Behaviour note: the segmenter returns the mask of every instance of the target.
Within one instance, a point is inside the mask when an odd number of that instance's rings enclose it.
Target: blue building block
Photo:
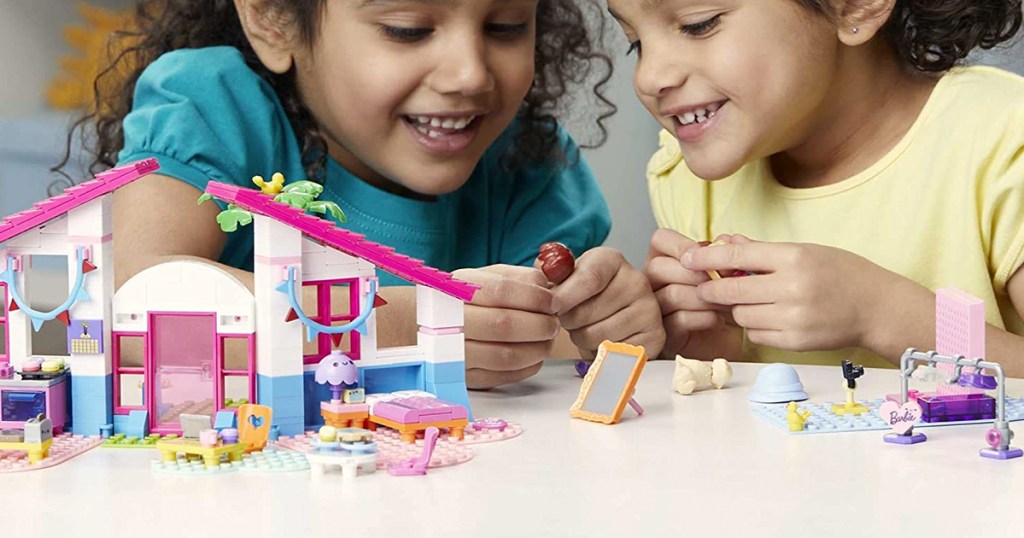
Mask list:
[[[237,417],[235,411],[222,411],[217,412],[214,425],[214,429],[219,430],[230,428],[237,428]]]
[[[70,396],[72,413],[72,431],[76,434],[88,436],[99,435],[103,425],[112,423],[112,411],[113,407],[112,396],[112,375],[100,376],[77,376],[72,374],[71,392]]]
[[[319,384],[315,382],[315,372],[309,371],[303,376],[304,384],[304,392],[305,396],[304,405],[305,423],[306,427],[315,429],[324,424],[320,411],[320,402],[331,400],[331,393],[329,385],[325,384]]]
[[[429,362],[425,363],[425,383],[428,384],[465,383],[465,361],[457,362],[435,363]]]
[[[424,390],[432,393],[442,400],[462,405],[467,408],[468,418],[471,422],[474,420],[468,397],[468,392],[465,382],[461,383],[452,383],[436,384],[432,385],[428,384]]]
[[[123,415],[117,415],[114,422],[115,428],[115,433],[123,433],[128,436],[133,436],[142,439],[148,435],[148,411],[142,410],[131,410],[127,416]]]
[[[301,434],[304,430],[305,404],[304,375],[273,377],[257,375],[257,383],[258,403],[270,407],[273,411],[273,424],[279,426],[280,434],[288,436]]]
[[[423,390],[424,384],[424,366],[422,362],[414,362],[405,364],[359,367],[359,386],[365,389],[367,394],[395,392],[405,390]]]

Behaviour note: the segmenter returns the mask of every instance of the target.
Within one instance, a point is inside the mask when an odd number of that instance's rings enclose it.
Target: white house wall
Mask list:
[[[93,320],[111,320],[114,288],[114,258],[112,236],[112,197],[108,195],[87,203],[69,212],[66,221],[61,221],[59,226],[42,228],[43,237],[65,227],[69,262],[68,279],[68,288],[72,288],[77,271],[74,267],[78,247],[86,248],[89,260],[97,269],[85,275],[84,288],[91,299],[87,301],[79,301],[69,311],[70,319]],[[93,335],[103,339],[103,354],[73,354],[69,360],[76,375],[95,376],[111,374],[110,328],[105,326],[101,335]]]
[[[207,263],[183,260],[164,263],[144,270],[127,281],[116,294],[113,301],[114,332],[148,332],[148,312],[215,312],[218,333],[229,335],[250,335],[256,330],[255,301],[252,293],[232,275],[221,269]]]
[[[71,319],[110,319],[113,284],[113,260],[110,217],[112,201],[108,195],[82,205],[66,215],[38,228],[26,232],[9,241],[5,250],[1,254],[5,266],[7,256],[21,257],[22,271],[16,274],[16,288],[25,295],[24,300],[32,301],[26,286],[26,276],[32,269],[31,256],[62,256],[68,261],[68,279],[64,287],[69,294],[77,274],[75,266],[78,247],[85,248],[90,260],[98,269],[85,275],[83,288],[90,297],[89,301],[79,301],[68,311]],[[12,364],[19,365],[31,355],[30,344],[33,330],[31,320],[19,309],[9,314],[10,341],[8,345]],[[108,353],[94,354],[79,354],[63,357],[72,367],[76,376],[102,376],[110,373],[111,367]],[[110,349],[109,329],[95,336],[104,338],[104,350]]]

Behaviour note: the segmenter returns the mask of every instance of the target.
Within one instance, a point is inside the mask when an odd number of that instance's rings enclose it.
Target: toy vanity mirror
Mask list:
[[[570,410],[570,416],[590,421],[611,424],[618,422],[626,405],[632,398],[636,384],[647,360],[644,347],[606,341],[599,346],[596,358],[584,377],[578,397]]]

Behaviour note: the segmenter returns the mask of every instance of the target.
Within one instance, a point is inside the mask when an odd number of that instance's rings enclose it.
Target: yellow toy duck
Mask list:
[[[280,172],[273,174],[270,182],[266,182],[263,177],[258,175],[253,177],[252,180],[255,185],[259,186],[263,194],[274,196],[281,193],[283,189],[285,181],[285,177]]]
[[[803,431],[805,423],[811,414],[811,410],[798,411],[797,404],[796,402],[789,402],[786,407],[787,411],[787,422],[790,431]]]

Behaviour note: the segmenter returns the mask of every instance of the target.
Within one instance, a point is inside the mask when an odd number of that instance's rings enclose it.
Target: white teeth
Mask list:
[[[674,117],[683,125],[690,125],[694,123],[701,124],[715,117],[717,112],[720,108],[719,104],[708,105],[706,108],[695,109]]]
[[[446,134],[452,134],[439,131],[442,129],[449,131],[460,131],[464,129],[475,120],[476,116],[469,116],[460,118],[448,117],[444,118],[428,116],[408,116],[409,121],[419,132],[432,138],[437,138]]]

